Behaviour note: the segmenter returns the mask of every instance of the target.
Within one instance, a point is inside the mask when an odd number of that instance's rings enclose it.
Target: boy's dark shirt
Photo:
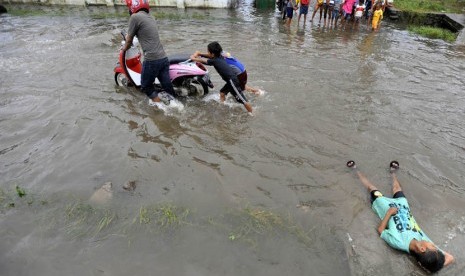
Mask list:
[[[225,82],[229,83],[229,80],[232,80],[235,84],[239,85],[239,82],[236,75],[229,64],[226,61],[223,57],[215,57],[215,58],[207,60],[207,65],[215,66],[214,67],[215,69]]]

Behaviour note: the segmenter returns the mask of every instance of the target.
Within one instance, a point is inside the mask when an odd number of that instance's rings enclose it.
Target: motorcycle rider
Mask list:
[[[130,15],[128,31],[125,44],[122,51],[128,50],[132,44],[134,36],[137,36],[143,52],[144,57],[142,66],[141,79],[141,91],[145,93],[152,101],[157,102],[163,101],[165,104],[169,104],[169,98],[166,94],[160,93],[155,89],[154,84],[155,78],[158,78],[163,89],[172,96],[174,96],[174,89],[169,76],[169,60],[160,41],[156,22],[149,12],[150,8],[148,0],[125,0],[127,6],[128,6]]]

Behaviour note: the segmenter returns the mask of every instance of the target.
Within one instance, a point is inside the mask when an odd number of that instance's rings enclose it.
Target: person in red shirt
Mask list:
[[[298,19],[298,25],[300,21],[300,20],[302,13],[304,16],[304,23],[305,25],[307,15],[308,13],[309,4],[309,0],[301,0],[300,3],[300,7]]]

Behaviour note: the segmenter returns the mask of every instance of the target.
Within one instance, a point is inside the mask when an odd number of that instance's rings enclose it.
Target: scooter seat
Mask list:
[[[176,55],[172,55],[168,56],[168,57],[170,64],[176,64],[182,62],[183,62],[190,59],[190,55],[188,54],[174,54]]]

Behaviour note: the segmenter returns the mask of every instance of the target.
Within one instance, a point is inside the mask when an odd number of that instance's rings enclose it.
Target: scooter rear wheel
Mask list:
[[[196,82],[191,82],[189,86],[190,91],[190,95],[196,96],[199,97],[204,95],[205,94],[203,86],[200,83]]]
[[[115,81],[117,85],[123,87],[127,87],[128,85],[128,80],[126,76],[122,73],[115,73]]]

